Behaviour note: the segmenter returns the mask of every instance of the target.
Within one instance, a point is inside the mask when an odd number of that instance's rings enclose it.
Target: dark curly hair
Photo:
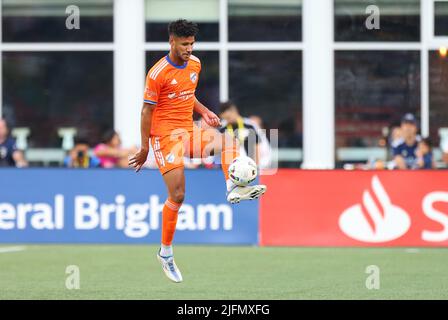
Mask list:
[[[180,19],[170,23],[168,26],[168,33],[169,35],[173,35],[179,37],[187,37],[194,36],[198,33],[199,29],[197,24],[190,21],[188,21],[184,19]]]

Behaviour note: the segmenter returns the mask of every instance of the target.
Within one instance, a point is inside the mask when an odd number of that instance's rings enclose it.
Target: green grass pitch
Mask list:
[[[176,262],[183,273],[184,282],[179,284],[172,283],[165,277],[156,258],[157,246],[153,245],[24,245],[22,251],[4,252],[9,245],[2,244],[0,248],[0,299],[448,299],[448,250],[424,248],[411,250],[404,248],[306,248],[229,246],[195,246],[175,245]],[[65,285],[67,265],[78,265],[80,272],[80,290],[68,290]],[[365,283],[368,275],[365,268],[370,265],[377,265],[380,270],[380,289],[367,290]]]

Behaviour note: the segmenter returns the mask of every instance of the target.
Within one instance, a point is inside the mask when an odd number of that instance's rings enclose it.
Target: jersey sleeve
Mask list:
[[[144,95],[144,99],[143,97],[144,102],[149,104],[156,105],[158,102],[159,97],[161,88],[160,77],[154,78],[150,76],[150,72],[149,71],[146,80]]]

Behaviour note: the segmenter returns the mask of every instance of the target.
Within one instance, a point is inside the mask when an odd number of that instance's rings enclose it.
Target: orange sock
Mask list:
[[[232,162],[235,158],[239,156],[239,151],[237,147],[233,146],[232,148],[228,149],[224,149],[221,153],[221,165],[226,181],[229,179],[228,172],[229,167]]]
[[[162,244],[166,246],[170,246],[173,240],[177,222],[179,209],[181,206],[181,204],[175,202],[169,198],[165,202],[162,213]]]

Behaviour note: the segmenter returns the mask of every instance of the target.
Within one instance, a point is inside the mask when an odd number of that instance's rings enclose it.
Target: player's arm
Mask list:
[[[218,127],[221,123],[219,118],[215,113],[211,111],[206,107],[195,97],[194,106],[194,111],[198,113],[203,117],[205,122],[209,125],[214,127]]]
[[[155,105],[146,103],[143,103],[142,109],[141,112],[141,121],[140,125],[141,137],[141,149],[148,150],[149,150],[149,143],[151,128],[151,124],[152,114],[155,107]]]
[[[143,97],[143,101],[144,101],[141,112],[140,130],[141,132],[141,145],[140,149],[134,156],[129,159],[129,165],[134,167],[136,172],[138,172],[144,164],[146,162],[149,150],[149,142],[151,130],[152,116],[153,111],[156,106],[157,105],[163,82],[163,78],[161,75],[157,76],[152,73],[155,67],[153,67],[148,73],[146,78],[145,89]]]
[[[141,147],[139,151],[132,157],[131,157],[129,161],[129,165],[133,166],[137,173],[146,162],[149,150],[149,143],[151,128],[151,123],[152,115],[155,105],[144,102],[142,107],[141,114],[140,128],[141,134]]]

